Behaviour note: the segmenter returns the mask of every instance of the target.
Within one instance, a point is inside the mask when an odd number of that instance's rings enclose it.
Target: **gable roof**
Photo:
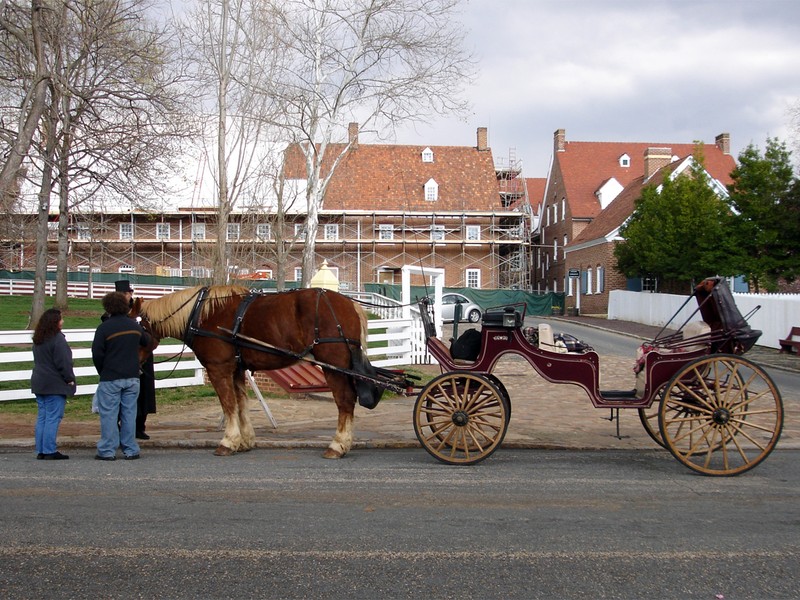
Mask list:
[[[545,195],[547,179],[545,178],[524,178],[525,183],[527,190],[527,194],[532,210],[537,214]]]
[[[660,169],[646,181],[643,175],[635,179],[568,244],[567,249],[574,248],[596,241],[610,241],[608,237],[619,229],[635,210],[635,203],[642,195],[643,189],[648,186],[658,186],[673,173],[679,169],[686,167],[686,163],[693,162],[692,157],[688,157],[683,160],[674,162]]]
[[[393,210],[435,212],[454,211],[503,211],[491,150],[464,146],[398,145],[361,144],[352,146],[337,168],[326,191],[324,210]],[[289,179],[306,179],[305,164],[299,147],[288,148],[285,172]],[[347,145],[346,144],[328,144],[322,172],[326,173],[334,159]],[[432,179],[438,184],[438,200],[425,201],[424,185]],[[422,162],[422,152],[427,149],[433,150],[433,162]]]
[[[573,218],[593,218],[601,212],[600,204],[595,195],[596,191],[608,180],[613,177],[625,188],[635,180],[644,176],[644,153],[649,148],[670,148],[671,154],[682,159],[692,155],[695,149],[695,144],[644,143],[638,142],[568,142],[564,143],[564,151],[556,151],[553,159],[557,162],[566,191],[566,195]],[[730,175],[735,166],[735,161],[731,155],[724,153],[716,144],[703,144],[705,166],[710,175],[725,185],[732,182]],[[620,166],[620,157],[625,154],[630,157],[630,166],[626,167]]]

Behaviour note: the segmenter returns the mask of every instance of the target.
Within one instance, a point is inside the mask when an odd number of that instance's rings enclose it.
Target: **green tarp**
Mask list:
[[[533,294],[525,291],[515,290],[482,289],[470,288],[444,288],[444,293],[453,292],[465,295],[485,310],[490,308],[499,307],[515,304],[526,304],[526,315],[540,315],[563,314],[564,300],[564,293]],[[389,284],[365,283],[364,287],[366,291],[379,294],[401,302],[401,285]],[[427,288],[420,286],[411,286],[411,297],[413,301],[428,295],[433,296],[433,287]]]

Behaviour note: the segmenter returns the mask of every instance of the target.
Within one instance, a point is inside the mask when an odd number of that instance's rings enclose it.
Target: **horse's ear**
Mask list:
[[[133,299],[133,303],[131,312],[132,314],[137,315],[141,314],[141,310],[142,300],[140,297],[137,297]]]

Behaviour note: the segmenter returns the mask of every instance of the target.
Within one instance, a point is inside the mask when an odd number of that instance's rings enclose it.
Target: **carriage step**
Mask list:
[[[282,369],[263,372],[269,377],[279,386],[285,391],[289,393],[317,393],[330,391],[321,368],[311,363],[302,361]]]

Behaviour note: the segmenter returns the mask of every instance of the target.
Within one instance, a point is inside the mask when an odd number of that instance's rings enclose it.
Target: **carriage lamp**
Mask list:
[[[512,328],[516,327],[516,310],[512,307],[506,307],[504,311],[502,321],[503,327]]]

